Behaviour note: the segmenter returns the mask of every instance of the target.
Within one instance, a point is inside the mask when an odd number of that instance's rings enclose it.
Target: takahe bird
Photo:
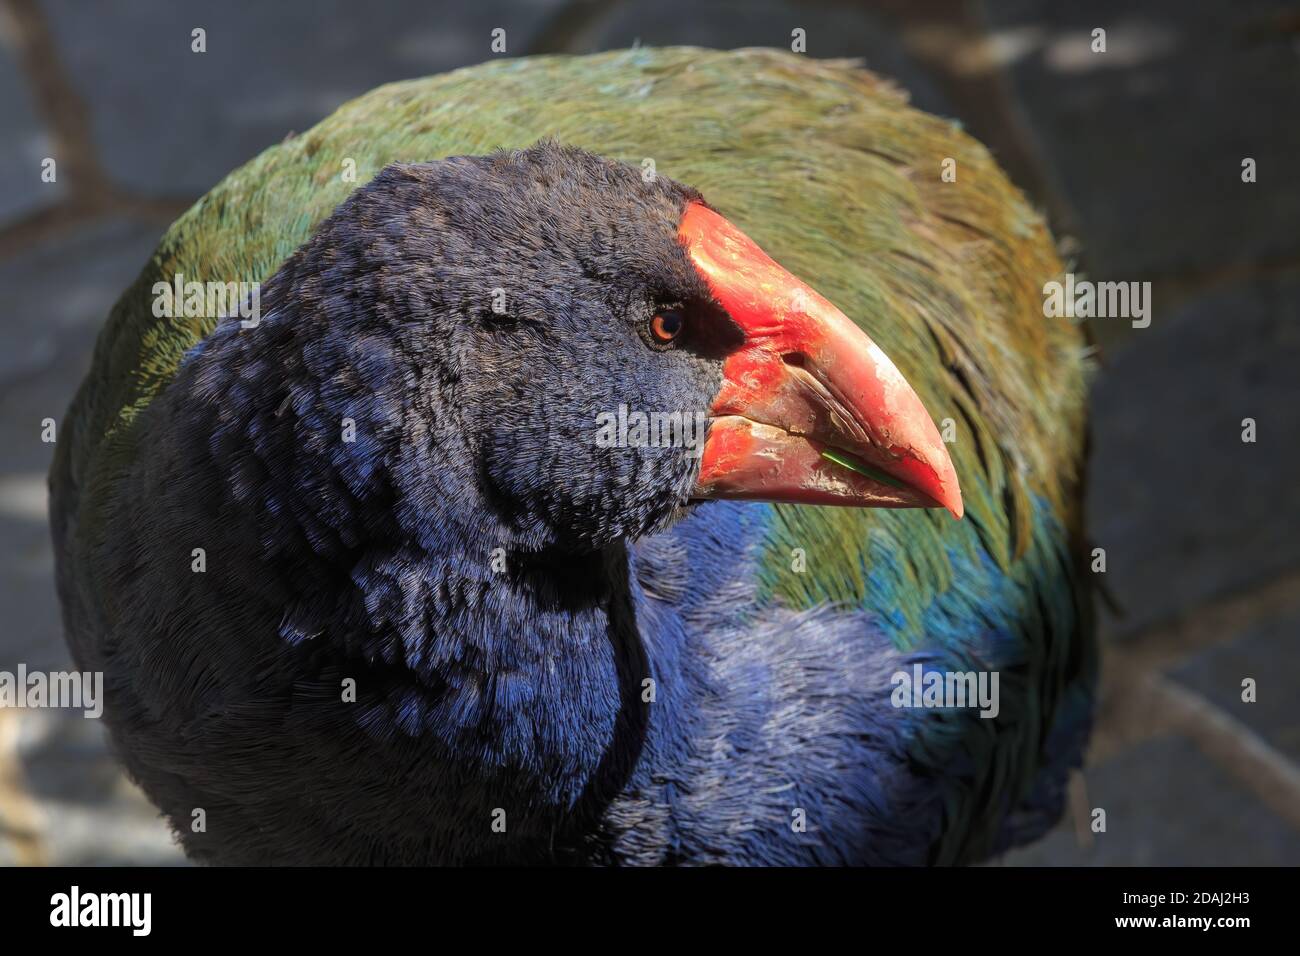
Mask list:
[[[108,723],[121,758],[196,860],[220,863],[952,863],[978,860],[1044,833],[1061,815],[1065,779],[1087,740],[1095,666],[1080,548],[1085,367],[1079,330],[1042,312],[1042,285],[1062,270],[1046,227],[979,145],[856,66],[767,51],[639,50],[587,57],[510,60],[378,89],[238,169],[180,218],[113,312],[61,433],[52,474],[52,521],[66,629],[78,665],[105,672]],[[260,282],[260,321],[157,308],[178,273],[185,281]],[[900,674],[997,674],[995,708],[899,695]],[[679,440],[654,443],[626,433],[634,413],[680,414]]]

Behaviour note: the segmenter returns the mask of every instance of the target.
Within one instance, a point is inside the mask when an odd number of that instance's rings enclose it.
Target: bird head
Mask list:
[[[814,290],[775,262],[693,188],[585,152],[544,142],[528,150],[389,167],[342,206],[315,236],[314,268],[298,290],[326,312],[352,310],[390,324],[421,370],[407,386],[439,392],[429,454],[453,445],[465,450],[458,476],[529,542],[587,549],[662,529],[700,500],[729,499],[872,507],[943,507],[959,518],[963,507],[955,471],[928,411],[892,362],[860,327]],[[364,286],[339,281],[358,270],[368,275]]]

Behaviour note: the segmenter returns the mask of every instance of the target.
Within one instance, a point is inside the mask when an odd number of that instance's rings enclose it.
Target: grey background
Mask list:
[[[1103,367],[1094,386],[1089,534],[1108,554],[1105,584],[1123,615],[1102,608],[1107,653],[1099,724],[1085,773],[1076,779],[1072,812],[1048,839],[1005,858],[1004,864],[1300,864],[1300,653],[1300,564],[1296,374],[1300,359],[1300,141],[1295,120],[1300,89],[1300,12],[1294,4],[1256,0],[933,2],[702,2],[698,0],[483,0],[460,7],[426,2],[200,3],[153,0],[91,5],[70,0],[0,0],[0,563],[0,670],[65,668],[46,526],[44,479],[52,447],[39,441],[41,419],[61,416],[86,367],[99,325],[171,220],[236,165],[375,85],[487,60],[492,28],[506,27],[510,55],[680,43],[715,47],[788,46],[793,27],[806,29],[810,57],[857,57],[910,92],[916,106],[962,121],[1046,213],[1077,268],[1101,279],[1152,281],[1155,318],[1144,331],[1112,320],[1093,325]],[[115,769],[96,722],[62,712],[0,709],[0,863],[181,863],[153,810]],[[1107,810],[1106,833],[1086,829],[1090,807]],[[190,29],[206,28],[208,53],[190,53]],[[43,157],[58,158],[58,183],[40,182]],[[1258,420],[1258,443],[1240,442],[1241,418]],[[1107,29],[1107,54],[1088,51],[1093,28]],[[1241,160],[1257,159],[1258,183],[1241,183]],[[1258,703],[1240,701],[1242,678],[1258,681]]]

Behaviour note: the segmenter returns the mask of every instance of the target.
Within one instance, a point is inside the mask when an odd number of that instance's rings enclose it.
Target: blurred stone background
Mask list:
[[[1098,0],[1085,6],[1042,0],[884,0],[880,2],[752,0],[482,0],[459,7],[422,1],[285,3],[146,0],[92,6],[72,0],[0,0],[0,561],[0,670],[65,668],[45,514],[45,476],[52,447],[39,440],[41,419],[63,416],[111,304],[144,263],[165,226],[226,173],[292,131],[305,130],[346,100],[384,82],[438,72],[488,59],[491,29],[506,27],[510,55],[669,44],[789,47],[792,28],[806,29],[808,56],[859,58],[909,91],[916,106],[963,122],[1048,216],[1077,269],[1101,280],[1153,282],[1153,323],[1143,330],[1113,319],[1093,323],[1102,368],[1095,383],[1089,533],[1109,558],[1103,619],[1107,650],[1100,721],[1086,772],[1074,781],[1074,811],[1047,840],[1006,857],[1005,864],[1300,864],[1300,481],[1300,400],[1300,177],[1300,6],[1275,0]],[[152,809],[114,767],[97,722],[62,712],[0,709],[0,863],[183,863]],[[1088,807],[1107,809],[1107,833],[1086,828]],[[206,28],[208,52],[190,53],[190,29]],[[41,160],[58,159],[58,184],[41,182]],[[1242,418],[1257,419],[1257,443],[1241,443]],[[1093,28],[1107,29],[1107,53],[1089,51]],[[1258,703],[1241,702],[1243,678],[1258,681]],[[1256,159],[1258,182],[1242,183],[1242,158]]]

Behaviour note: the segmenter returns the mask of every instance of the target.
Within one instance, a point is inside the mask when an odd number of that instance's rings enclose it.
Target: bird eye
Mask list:
[[[679,310],[663,310],[652,317],[650,324],[650,335],[657,344],[666,345],[670,344],[678,338],[684,329],[684,316]]]

